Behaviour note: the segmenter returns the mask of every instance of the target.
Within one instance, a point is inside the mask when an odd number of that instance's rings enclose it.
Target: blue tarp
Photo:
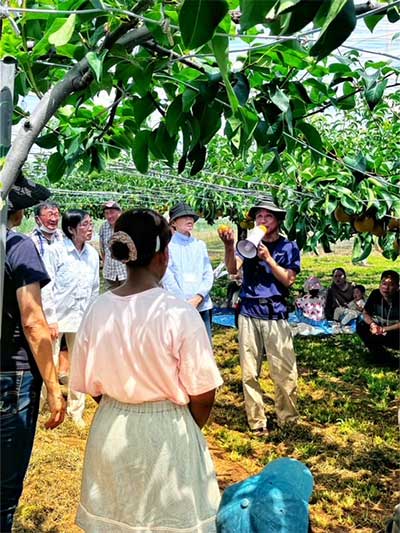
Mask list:
[[[337,322],[325,320],[321,321],[316,321],[306,318],[300,313],[289,313],[289,323],[292,327],[293,333],[304,336],[313,335],[329,335],[341,333],[354,333],[356,329],[356,319],[352,321],[344,327]],[[212,318],[213,323],[222,326],[235,328],[235,312],[233,308],[214,308]]]

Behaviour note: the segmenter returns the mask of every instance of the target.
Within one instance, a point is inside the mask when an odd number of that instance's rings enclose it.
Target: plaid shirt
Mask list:
[[[39,229],[35,228],[29,235],[29,236],[33,241],[40,255],[43,257],[47,246],[63,240],[63,233],[57,229],[55,233],[52,234],[50,239],[47,239]]]
[[[114,281],[119,280],[125,280],[127,277],[126,266],[122,263],[112,258],[108,243],[111,238],[113,233],[113,229],[111,225],[107,221],[102,224],[99,234],[100,249],[101,255],[104,256],[103,267],[103,277],[108,280]]]

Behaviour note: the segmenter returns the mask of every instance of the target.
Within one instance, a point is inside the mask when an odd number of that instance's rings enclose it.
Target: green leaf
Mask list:
[[[349,167],[349,169],[355,178],[357,184],[364,180],[367,176],[365,173],[368,169],[367,161],[364,155],[361,152],[356,159],[346,156],[343,158],[343,162]]]
[[[191,177],[201,171],[204,166],[207,152],[205,146],[198,144],[192,151],[189,155],[189,160],[193,162],[190,173]]]
[[[49,149],[56,147],[58,143],[59,137],[54,133],[50,133],[41,136],[35,139],[35,144],[42,148]]]
[[[258,118],[257,114],[250,110],[245,107],[241,107],[239,110],[239,115],[241,119],[242,123],[242,129],[244,136],[245,142],[249,140],[253,135],[258,123]]]
[[[172,102],[168,108],[165,118],[165,124],[168,132],[171,137],[176,135],[181,125],[181,120],[183,115],[182,104],[182,95],[178,95],[178,97]]]
[[[377,24],[385,15],[383,14],[377,14],[375,15],[368,15],[364,17],[364,22],[367,27],[370,31],[372,33],[374,29]]]
[[[350,82],[346,81],[343,85],[343,96],[335,100],[336,106],[340,109],[346,110],[353,109],[356,104],[354,87]]]
[[[277,88],[273,94],[271,96],[271,100],[282,112],[286,112],[287,111],[289,107],[290,101],[287,95],[279,88]]]
[[[272,153],[272,157],[265,164],[263,168],[264,171],[272,173],[277,172],[281,170],[281,163],[279,154],[277,150],[275,149],[271,149],[270,152]]]
[[[287,210],[287,211],[284,223],[285,227],[289,232],[293,227],[297,218],[298,214],[297,206],[295,205],[291,205]]]
[[[311,2],[308,0],[303,0],[299,2],[291,9],[289,14],[288,14],[283,27],[280,33],[284,35],[292,35],[296,33],[302,29],[313,20],[321,5],[323,0],[314,0]]]
[[[149,146],[148,146],[150,131],[148,130],[139,130],[135,136],[132,149],[132,156],[137,170],[141,173],[145,174],[148,170],[148,156]]]
[[[228,65],[229,61],[228,54],[229,40],[227,36],[222,36],[218,35],[213,37],[212,42],[212,48],[220,70],[223,77],[227,75],[228,71]]]
[[[251,28],[257,24],[262,24],[266,22],[266,16],[267,14],[275,4],[277,0],[240,0],[240,10],[241,14],[240,21],[240,25],[241,31],[245,31]]]
[[[373,242],[372,235],[370,234],[363,235],[356,235],[354,241],[352,257],[352,262],[357,263],[362,261],[368,257],[371,254]]]
[[[283,13],[292,11],[294,9],[295,5],[299,3],[301,1],[299,0],[280,0],[276,13],[276,15],[279,15]]]
[[[239,103],[236,95],[233,89],[228,76],[228,54],[229,40],[227,36],[214,36],[212,40],[212,48],[223,78],[227,92],[229,102],[231,106],[233,113],[236,113]]]
[[[387,18],[390,23],[395,23],[399,21],[400,19],[400,12],[398,7],[396,6],[390,6],[387,11]]]
[[[308,123],[301,121],[296,124],[296,126],[303,134],[307,143],[310,147],[316,149],[312,151],[312,156],[313,160],[317,163],[322,155],[320,154],[324,152],[324,148],[321,137],[319,133],[315,127]]]
[[[369,109],[372,111],[376,106],[382,99],[383,94],[387,85],[388,81],[389,80],[385,79],[379,82],[375,82],[369,89],[364,92],[364,95],[368,105]]]
[[[86,54],[86,58],[88,62],[89,66],[93,72],[96,78],[96,79],[98,83],[101,79],[103,67],[103,61],[107,51],[105,51],[100,55],[95,52],[91,51]]]
[[[173,166],[174,155],[177,143],[177,137],[171,137],[168,133],[166,128],[164,124],[160,124],[156,131],[155,141],[163,157],[162,158],[166,160],[169,166]]]
[[[196,98],[199,93],[198,92],[191,89],[187,89],[183,92],[182,97],[182,111],[184,112],[188,112],[191,108]]]
[[[310,51],[310,55],[317,57],[318,60],[323,58],[342,44],[352,32],[356,25],[356,14],[353,0],[332,0],[328,14],[325,20],[318,40],[312,47]]]
[[[133,106],[135,119],[137,125],[140,126],[142,123],[156,108],[153,98],[148,92],[143,98],[137,99],[133,102]]]
[[[49,157],[47,164],[47,176],[50,182],[58,181],[63,175],[66,169],[66,163],[64,158],[57,152],[55,152]]]
[[[215,106],[207,106],[203,111],[202,115],[199,119],[200,123],[200,137],[202,144],[206,145],[208,143],[221,127],[221,113],[219,108]]]
[[[105,155],[103,151],[102,147],[92,147],[91,150],[91,169],[94,170],[101,172],[105,170],[106,162]]]
[[[242,73],[235,73],[234,76],[235,83],[234,81],[233,89],[235,93],[240,105],[245,105],[248,99],[250,91],[250,85],[248,80],[246,76]]]
[[[71,14],[64,23],[58,30],[53,33],[49,35],[48,40],[49,43],[57,47],[62,46],[68,43],[74,33],[75,28],[76,16],[75,14]]]
[[[229,6],[226,0],[184,0],[179,15],[179,25],[183,41],[186,47],[190,49],[196,48],[208,42],[213,36],[216,29],[228,11]]]

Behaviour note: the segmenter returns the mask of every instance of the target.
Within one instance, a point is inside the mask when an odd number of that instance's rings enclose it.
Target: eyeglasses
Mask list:
[[[93,227],[93,222],[91,221],[87,221],[83,222],[77,225],[80,227],[84,228]]]

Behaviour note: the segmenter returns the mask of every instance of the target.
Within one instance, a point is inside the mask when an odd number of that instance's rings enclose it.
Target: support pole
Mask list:
[[[15,67],[16,63],[13,58],[4,58],[0,63],[0,170],[4,163],[4,159],[11,145],[11,136],[12,122]],[[8,190],[4,190],[3,183],[0,183],[0,339],[1,335],[4,289],[5,254],[6,248],[7,201],[6,201]]]

